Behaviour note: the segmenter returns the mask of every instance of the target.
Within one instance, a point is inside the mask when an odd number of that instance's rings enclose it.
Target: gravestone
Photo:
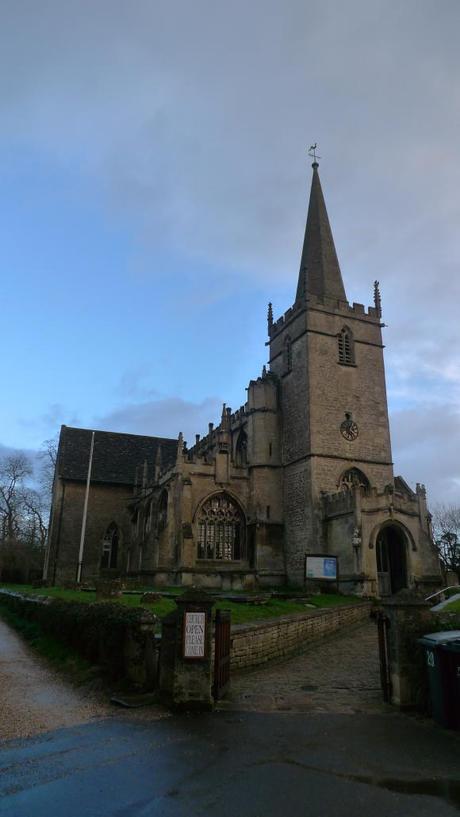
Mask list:
[[[122,584],[120,579],[112,579],[102,578],[95,582],[96,596],[96,601],[108,601],[122,597]]]

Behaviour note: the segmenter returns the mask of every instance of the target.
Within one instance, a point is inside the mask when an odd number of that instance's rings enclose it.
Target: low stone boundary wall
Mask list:
[[[152,687],[156,684],[158,654],[154,634],[156,618],[146,610],[129,608],[108,602],[92,604],[66,601],[37,596],[28,596],[6,590],[0,590],[0,603],[23,618],[37,622],[43,630],[73,647],[90,661],[103,667],[108,675],[114,679],[125,678],[139,685]],[[232,625],[231,669],[237,671],[295,654],[309,643],[344,627],[350,626],[369,617],[373,605],[369,600],[353,604],[314,610],[250,624]]]
[[[35,622],[43,632],[52,636],[71,647],[90,662],[101,667],[106,675],[113,680],[127,680],[136,685],[145,688],[152,688],[156,684],[158,654],[154,634],[156,618],[153,614],[143,609],[135,609],[108,602],[98,603],[71,602],[42,596],[29,596],[7,590],[0,590],[0,604],[21,618]]]
[[[286,657],[294,654],[311,642],[344,627],[352,625],[369,617],[372,606],[371,602],[366,601],[331,608],[312,610],[304,614],[296,614],[247,625],[232,625],[231,669],[235,671],[259,665],[274,659]]]

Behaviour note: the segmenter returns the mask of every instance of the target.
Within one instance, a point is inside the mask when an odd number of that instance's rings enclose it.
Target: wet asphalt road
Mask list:
[[[203,715],[175,716],[150,722],[115,717],[55,731],[24,740],[9,741],[0,746],[0,814],[4,817],[145,817],[194,817],[202,814],[223,817],[278,817],[292,814],[313,817],[347,817],[371,814],[375,817],[445,817],[460,813],[460,737],[422,721],[395,713],[373,714],[238,713],[222,711]]]
[[[170,716],[158,706],[129,711],[110,707],[106,699],[75,689],[52,671],[13,631],[0,621],[0,773],[0,817],[196,817],[201,814],[222,817],[287,817],[302,815],[310,817],[413,817],[458,815],[460,808],[460,734],[445,732],[428,721],[404,716],[381,704],[374,633],[370,624],[326,640],[304,655],[233,678],[233,692],[221,711],[206,715]]]

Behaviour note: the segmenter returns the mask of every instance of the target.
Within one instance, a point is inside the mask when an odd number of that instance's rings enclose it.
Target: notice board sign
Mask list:
[[[338,580],[338,560],[336,556],[306,554],[306,579],[313,580],[323,580],[337,582]]]
[[[204,659],[206,656],[206,612],[198,612],[186,611],[184,615],[183,657],[190,659]]]

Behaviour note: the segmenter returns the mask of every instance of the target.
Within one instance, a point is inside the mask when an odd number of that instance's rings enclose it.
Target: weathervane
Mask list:
[[[316,151],[317,147],[317,143],[314,143],[316,144],[310,146],[308,153],[308,155],[314,159],[314,163],[318,164],[317,163],[317,159],[319,159],[322,157],[317,156]]]

